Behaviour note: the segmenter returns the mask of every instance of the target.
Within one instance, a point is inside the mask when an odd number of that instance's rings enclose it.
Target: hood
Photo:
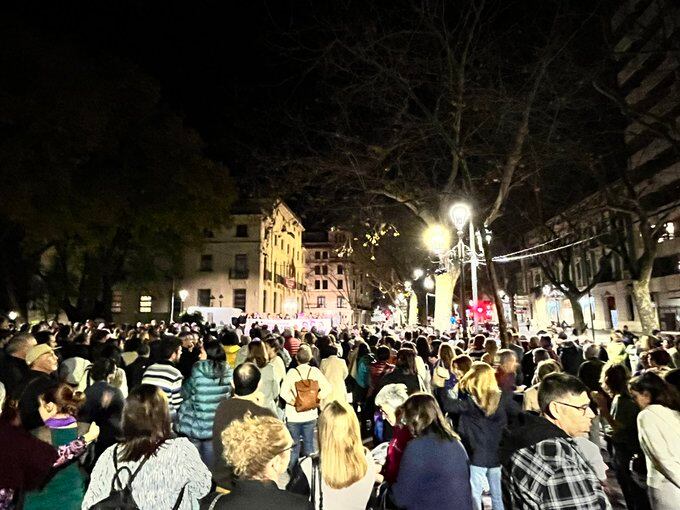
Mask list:
[[[499,455],[501,463],[505,464],[515,452],[534,445],[547,439],[558,438],[565,438],[569,437],[564,431],[543,417],[530,413],[521,413],[517,418],[516,426],[511,429],[506,428],[503,434],[500,446]]]

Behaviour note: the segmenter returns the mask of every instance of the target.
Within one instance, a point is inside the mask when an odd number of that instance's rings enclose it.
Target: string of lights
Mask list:
[[[560,240],[565,238],[567,236],[562,236],[564,237],[560,237],[554,238],[534,246],[513,252],[512,252],[502,256],[504,257],[509,257],[522,253],[533,250]]]
[[[576,241],[566,245],[535,253],[530,253],[523,255],[516,255],[510,254],[493,257],[493,262],[505,263],[543,255],[561,250],[584,243],[601,236],[605,234],[594,235],[588,238]],[[522,251],[525,251],[538,248],[543,245],[538,245]],[[547,243],[543,243],[544,246]]]

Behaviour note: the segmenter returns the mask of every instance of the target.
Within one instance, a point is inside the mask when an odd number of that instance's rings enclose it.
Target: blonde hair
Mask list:
[[[470,370],[462,378],[460,384],[461,389],[471,395],[476,404],[483,410],[486,416],[494,414],[498,408],[501,396],[501,391],[496,380],[494,369],[486,363],[482,362],[474,362]]]
[[[358,418],[352,409],[334,400],[326,406],[319,417],[319,441],[321,473],[325,482],[333,489],[342,489],[350,486],[363,478],[368,470],[368,465],[360,434],[360,430]]]
[[[246,479],[255,479],[263,473],[268,463],[286,450],[291,442],[291,437],[284,424],[276,418],[265,416],[254,417],[248,410],[243,420],[234,420],[221,434],[221,438],[224,449],[224,456],[226,460],[234,469],[235,474]]]

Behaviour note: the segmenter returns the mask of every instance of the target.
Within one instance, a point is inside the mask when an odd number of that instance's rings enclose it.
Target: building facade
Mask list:
[[[372,290],[364,273],[353,260],[351,255],[343,250],[351,236],[349,232],[333,229],[326,232],[315,232],[305,233],[302,240],[306,255],[305,266],[306,291],[304,297],[306,311],[316,317],[332,319],[334,325],[366,324],[370,321],[372,294]]]
[[[168,320],[174,302],[174,316],[192,307],[231,307],[241,309],[247,314],[291,316],[304,311],[305,269],[304,265],[305,257],[302,242],[303,227],[301,221],[285,203],[260,201],[241,204],[233,213],[230,226],[217,231],[205,230],[202,246],[187,248],[184,255],[184,270],[182,275],[174,281],[137,288],[119,288],[115,290],[112,310],[115,321],[145,320],[162,318]]]

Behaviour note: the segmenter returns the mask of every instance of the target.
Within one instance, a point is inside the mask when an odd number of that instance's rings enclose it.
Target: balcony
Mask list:
[[[229,270],[229,279],[234,280],[241,280],[248,279],[249,275],[249,271],[246,267],[246,269],[237,268],[239,269],[233,269],[233,268]]]
[[[264,269],[263,273],[263,277],[264,281],[271,281],[272,279],[272,273],[270,270],[266,269]]]

